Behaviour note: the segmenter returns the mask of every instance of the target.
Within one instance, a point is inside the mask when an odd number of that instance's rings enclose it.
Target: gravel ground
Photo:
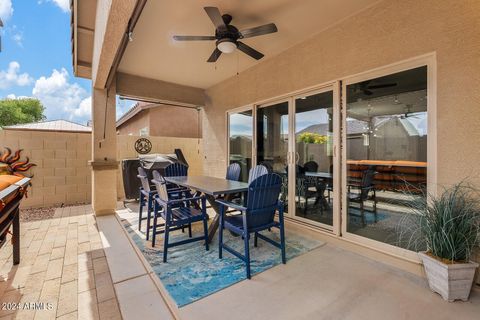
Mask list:
[[[33,208],[21,209],[20,212],[20,221],[24,222],[40,220],[49,219],[51,219],[54,215],[56,207],[45,207],[43,208]]]

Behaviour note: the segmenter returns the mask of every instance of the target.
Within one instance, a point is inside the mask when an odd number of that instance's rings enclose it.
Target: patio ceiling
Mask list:
[[[223,54],[215,64],[206,62],[215,47],[214,42],[174,42],[172,35],[214,35],[214,27],[202,8],[206,6],[217,6],[222,13],[230,13],[233,17],[232,24],[241,29],[273,22],[277,25],[279,33],[243,40],[249,45],[265,54],[263,61],[311,37],[315,34],[362,10],[380,0],[264,0],[260,1],[248,0],[223,1],[217,0],[187,0],[183,1],[168,0],[164,1],[148,1],[136,26],[133,37],[133,41],[129,43],[118,69],[120,72],[152,79],[167,81],[172,83],[206,89],[258,63],[260,63],[242,53]]]

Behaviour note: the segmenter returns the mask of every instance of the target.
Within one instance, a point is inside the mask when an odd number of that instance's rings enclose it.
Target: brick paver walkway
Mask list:
[[[54,218],[21,224],[21,263],[14,267],[12,263],[12,247],[8,242],[0,251],[0,320],[11,319],[121,319],[109,269],[102,246],[100,235],[97,229],[94,215],[90,206],[76,206],[56,209]]]

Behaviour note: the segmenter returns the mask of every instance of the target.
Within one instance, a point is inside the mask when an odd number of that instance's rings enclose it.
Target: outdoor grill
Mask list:
[[[20,263],[20,235],[19,206],[22,199],[26,193],[26,189],[30,182],[30,178],[22,178],[6,187],[0,191],[0,247],[7,243],[7,236],[12,225],[13,260],[14,265]],[[8,178],[12,177],[16,178],[16,176],[9,176]],[[7,175],[3,175],[3,177],[7,177]]]
[[[126,159],[122,159],[122,170],[124,190],[126,199],[138,199],[139,195],[139,189],[141,185],[140,181],[137,176],[139,166],[143,167],[147,173],[149,181],[153,179],[152,172],[156,170],[163,175],[166,167],[172,163],[182,163],[188,165],[182,153],[181,149],[175,149],[173,154],[154,154],[140,155],[136,158]]]

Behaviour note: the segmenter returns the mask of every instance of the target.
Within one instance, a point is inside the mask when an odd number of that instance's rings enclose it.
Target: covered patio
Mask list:
[[[21,239],[22,253],[20,265],[12,267],[12,251],[7,245],[0,252],[0,273],[4,281],[0,282],[0,301],[12,303],[45,303],[45,308],[16,310],[5,307],[0,313],[0,319],[221,319],[228,313],[230,319],[312,319],[386,319],[423,319],[427,318],[450,319],[474,319],[480,310],[480,293],[477,289],[472,292],[469,303],[446,303],[436,294],[429,291],[423,278],[376,261],[374,257],[366,257],[366,252],[354,253],[339,241],[331,241],[317,232],[289,225],[290,232],[300,232],[326,243],[320,247],[278,266],[258,274],[250,281],[243,281],[178,309],[148,263],[125,231],[119,219],[112,215],[94,218],[90,205],[57,209],[53,218],[23,223]],[[124,216],[134,212],[129,209],[119,209],[119,215]]]
[[[473,319],[480,313],[480,291],[475,283],[468,302],[447,303],[429,290],[417,251],[398,240],[397,224],[408,214],[408,203],[426,191],[433,193],[466,178],[478,187],[478,151],[470,146],[480,137],[478,105],[480,94],[478,89],[480,8],[478,2],[369,0],[353,1],[177,1],[72,1],[72,56],[75,75],[92,80],[92,201],[91,206],[58,209],[53,219],[22,226],[22,241],[33,244],[23,249],[20,267],[11,269],[11,252],[2,248],[0,259],[5,280],[2,298],[26,299],[31,283],[39,272],[47,278],[32,292],[52,301],[56,312],[29,314],[25,317],[78,318],[212,319],[228,317],[234,319],[406,319],[410,318]],[[175,272],[154,260],[160,255],[141,231],[131,227],[138,225],[138,203],[121,206],[117,189],[119,164],[116,125],[116,106],[120,98],[197,109],[202,137],[195,146],[201,175],[224,179],[228,165],[236,163],[241,167],[240,181],[247,182],[250,169],[261,164],[282,180],[281,199],[285,205],[287,249],[301,243],[301,250],[289,256],[285,265],[276,260],[264,268],[254,271],[252,279],[231,282],[181,304],[170,288],[179,284],[166,281],[163,275]],[[241,30],[274,22],[276,27],[260,37],[249,37],[247,31],[235,33],[234,40],[215,38],[222,31],[211,24],[230,24]],[[76,288],[62,285],[63,275],[70,269],[68,261],[76,265]],[[193,35],[216,41],[181,42],[177,36]],[[229,15],[217,23],[211,14],[212,6]],[[199,288],[205,278],[191,279],[187,272],[182,276]],[[77,301],[77,305],[65,306],[65,296]],[[218,213],[209,207],[210,226]],[[246,49],[239,41],[259,51],[261,55]],[[234,43],[234,47],[219,46],[226,41]],[[173,251],[171,262],[183,252]],[[12,312],[3,312],[6,317],[20,316]],[[170,125],[167,118],[159,126]]]

